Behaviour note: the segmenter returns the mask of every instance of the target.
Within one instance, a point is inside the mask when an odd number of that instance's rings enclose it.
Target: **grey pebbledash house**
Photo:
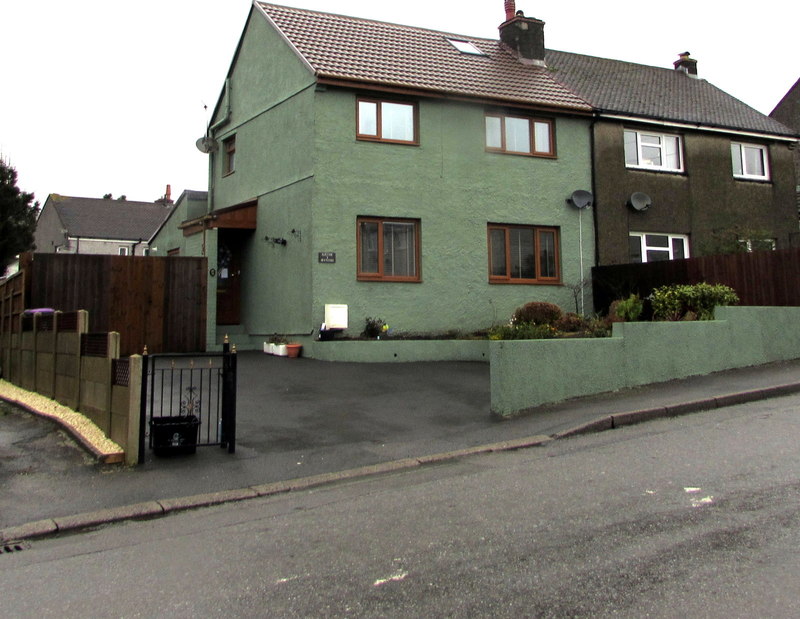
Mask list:
[[[150,241],[172,211],[173,207],[168,188],[165,197],[155,202],[145,202],[65,196],[49,194],[38,217],[35,237],[36,251],[42,253],[96,254],[117,255],[149,255],[152,248]]]
[[[800,79],[789,90],[769,115],[790,128],[796,133],[800,134]],[[795,169],[796,191],[798,212],[800,213],[800,148],[795,148],[794,153]]]
[[[597,265],[676,259],[737,250],[789,248],[798,244],[798,222],[794,194],[793,152],[797,145],[798,132],[759,112],[698,77],[697,61],[687,52],[679,56],[672,69],[547,50],[546,61],[556,79],[589,102],[596,112],[592,127],[594,208],[597,237]]]
[[[255,345],[274,332],[298,339],[317,337],[328,306],[345,307],[350,334],[359,334],[367,317],[379,317],[401,332],[470,331],[506,321],[515,307],[532,300],[551,301],[568,310],[593,311],[582,287],[594,264],[667,259],[715,252],[726,242],[785,247],[797,229],[790,147],[797,141],[792,131],[696,77],[696,63],[686,54],[672,70],[545,50],[543,22],[518,12],[513,0],[506,0],[498,39],[484,39],[254,1],[206,135],[197,144],[211,158],[207,210],[181,223],[187,249],[210,257],[209,343],[236,332],[241,344]]]

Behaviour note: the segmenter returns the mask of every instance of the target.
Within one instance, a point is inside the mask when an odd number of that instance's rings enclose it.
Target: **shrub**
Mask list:
[[[537,325],[530,323],[523,323],[521,324],[501,325],[490,328],[489,333],[489,340],[514,340],[537,339],[550,339],[556,336],[558,332],[552,325]]]
[[[514,310],[511,322],[514,325],[530,324],[537,325],[554,325],[563,315],[561,308],[554,304],[546,302],[530,302]]]
[[[637,295],[633,294],[626,299],[621,299],[614,302],[609,312],[613,320],[615,316],[622,319],[624,321],[629,322],[638,320],[642,313],[643,307],[643,302]]]
[[[738,303],[739,299],[734,290],[727,286],[719,284],[713,285],[705,283],[700,284],[663,286],[654,290],[650,296],[654,319],[675,321],[685,319],[710,320],[714,319],[714,309],[718,306],[725,306]]]
[[[568,312],[561,317],[553,326],[559,331],[567,333],[573,333],[585,330],[587,326],[587,320],[578,314],[572,312]]]
[[[384,333],[386,325],[382,318],[367,317],[365,320],[365,326],[361,336],[369,338],[376,338]]]

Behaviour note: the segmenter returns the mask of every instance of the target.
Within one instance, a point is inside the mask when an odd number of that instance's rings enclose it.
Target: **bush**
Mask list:
[[[686,319],[709,320],[714,319],[714,309],[718,306],[725,306],[738,303],[739,299],[735,292],[732,288],[720,284],[712,285],[705,283],[700,284],[663,286],[654,290],[650,296],[653,312],[653,319],[658,320],[669,320],[674,321]]]
[[[555,337],[558,332],[552,325],[537,325],[529,323],[523,323],[521,324],[501,325],[490,328],[488,336],[490,340],[515,340],[538,339],[550,339]]]
[[[642,314],[644,303],[637,295],[633,294],[626,299],[621,299],[612,303],[609,313],[613,321],[615,317],[619,318],[626,322],[637,321]]]
[[[513,313],[511,323],[514,325],[531,324],[536,325],[554,325],[563,315],[561,308],[554,304],[546,302],[530,302],[516,309]]]
[[[573,333],[582,331],[587,328],[588,322],[584,317],[572,312],[568,312],[561,317],[553,326],[559,331],[567,333]]]
[[[385,321],[380,318],[367,317],[365,320],[365,326],[361,336],[369,338],[376,338],[382,334],[383,334],[386,329]]]

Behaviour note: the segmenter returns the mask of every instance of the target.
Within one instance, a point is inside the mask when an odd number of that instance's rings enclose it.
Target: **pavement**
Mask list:
[[[199,447],[196,454],[158,458],[148,453],[146,463],[135,468],[101,463],[52,422],[6,403],[0,403],[0,537],[2,543],[89,528],[127,519],[155,517],[175,511],[311,488],[330,483],[404,470],[490,452],[541,446],[576,434],[601,431],[662,417],[669,417],[800,392],[800,359],[682,379],[544,406],[514,419],[498,420],[490,415],[489,365],[475,362],[448,362],[373,364],[344,363],[275,357],[256,352],[241,352],[238,361],[237,443],[235,455],[217,447]]]

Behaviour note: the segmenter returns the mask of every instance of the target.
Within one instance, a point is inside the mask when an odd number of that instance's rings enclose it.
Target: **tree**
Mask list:
[[[34,201],[33,193],[21,192],[17,186],[17,174],[15,169],[0,158],[0,270],[4,269],[18,253],[34,249],[34,235],[39,207],[39,203]]]

